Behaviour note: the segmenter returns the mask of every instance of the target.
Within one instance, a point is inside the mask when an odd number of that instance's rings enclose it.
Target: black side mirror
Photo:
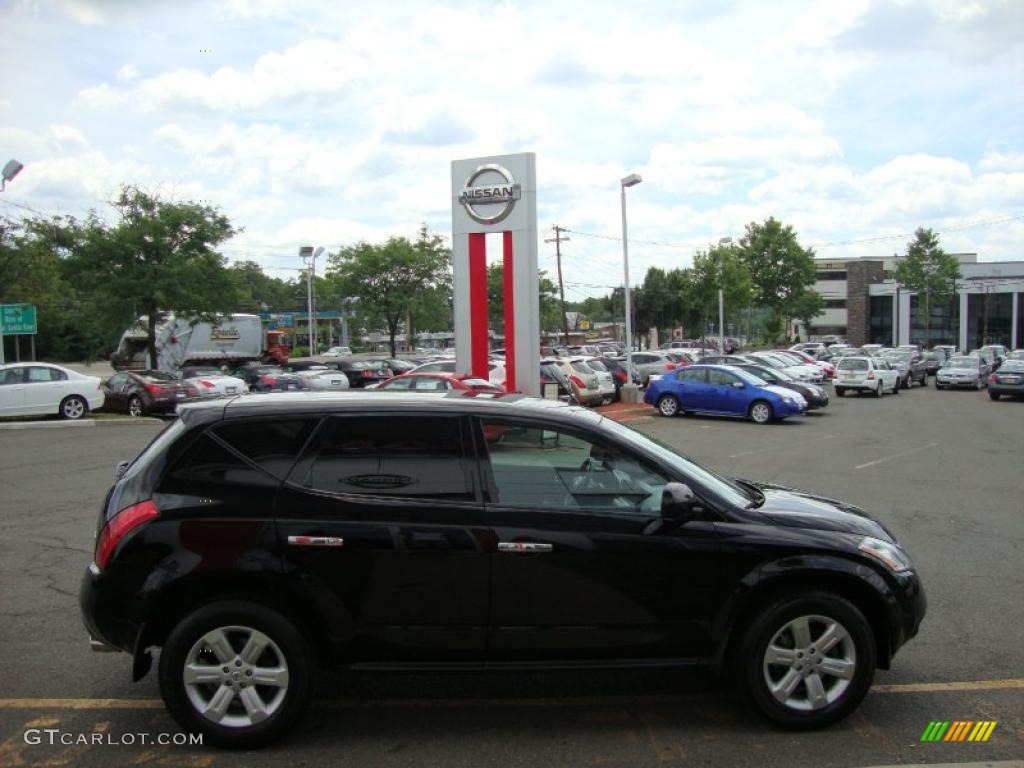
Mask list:
[[[669,482],[664,487],[662,492],[661,509],[662,518],[680,521],[692,516],[696,507],[696,496],[688,485],[678,482]]]

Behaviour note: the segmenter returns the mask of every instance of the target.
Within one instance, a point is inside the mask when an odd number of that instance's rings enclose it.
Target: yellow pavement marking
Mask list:
[[[346,708],[371,707],[418,707],[529,706],[597,705],[627,701],[642,704],[674,703],[690,698],[703,698],[720,694],[716,691],[661,695],[645,695],[621,697],[613,695],[606,696],[491,699],[468,698],[432,699],[324,700],[318,703],[323,706]],[[56,709],[79,710],[161,709],[165,706],[160,699],[128,698],[0,698],[0,709]],[[1024,690],[1024,678],[992,680],[876,685],[870,689],[874,693],[966,692],[998,690]]]

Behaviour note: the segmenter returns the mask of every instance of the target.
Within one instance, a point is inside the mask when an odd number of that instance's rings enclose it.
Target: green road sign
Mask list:
[[[0,305],[0,335],[32,335],[37,333],[37,318],[35,305],[29,304],[12,304],[8,305]]]

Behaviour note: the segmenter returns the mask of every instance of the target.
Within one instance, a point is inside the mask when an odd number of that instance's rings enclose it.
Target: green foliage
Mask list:
[[[235,309],[240,312],[258,313],[267,310],[272,310],[305,305],[305,281],[285,281],[265,274],[258,263],[251,261],[243,261],[231,265],[228,269],[229,276],[233,284],[236,297]],[[297,287],[302,289],[302,301],[296,304],[295,295]]]
[[[801,247],[793,228],[771,217],[761,224],[753,222],[747,225],[745,234],[740,240],[738,251],[748,268],[752,283],[752,299],[755,304],[770,309],[772,314],[765,331],[777,339],[781,333],[785,319],[797,317],[806,321],[819,314],[823,305],[821,298],[812,290],[816,277],[812,250]]]
[[[919,299],[919,311],[925,321],[927,331],[926,338],[930,338],[930,324],[931,306],[948,302],[955,293],[955,280],[961,277],[959,263],[955,256],[945,253],[939,244],[937,235],[930,229],[918,228],[915,232],[914,240],[908,243],[904,257],[898,260],[894,272],[894,277],[898,283],[909,290],[917,292]]]
[[[499,334],[504,334],[504,274],[502,262],[498,261],[489,265],[487,269],[488,301],[489,327]],[[562,330],[562,321],[557,286],[542,270],[538,272],[538,284],[540,311],[540,330]]]
[[[709,320],[714,320],[717,327],[718,307],[718,291],[722,288],[725,308],[731,312],[750,306],[753,289],[750,271],[738,248],[732,245],[721,244],[713,246],[707,251],[699,251],[695,254],[693,265],[690,271],[685,298],[691,313],[689,327],[705,329]],[[695,314],[698,322],[693,322]]]
[[[99,303],[95,307],[110,325],[126,328],[139,314],[148,316],[148,345],[151,366],[156,366],[155,329],[161,317],[170,312],[204,318],[234,309],[236,301],[236,285],[225,266],[225,259],[212,248],[237,233],[225,216],[212,207],[190,202],[172,202],[127,185],[112,203],[119,216],[119,222],[112,228],[93,214],[84,226],[81,239],[68,259],[68,266],[77,283]]]
[[[386,326],[391,354],[396,354],[396,338],[400,323],[410,320],[416,326],[415,316],[422,319],[437,319],[446,313],[443,307],[451,300],[451,254],[438,235],[429,235],[424,226],[414,243],[403,237],[391,237],[382,246],[361,242],[329,256],[328,281],[340,296],[358,301],[359,322],[371,327]]]

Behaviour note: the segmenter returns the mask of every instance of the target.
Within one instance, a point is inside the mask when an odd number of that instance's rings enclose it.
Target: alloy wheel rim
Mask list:
[[[757,404],[753,407],[752,414],[753,419],[758,422],[764,422],[769,420],[770,416],[770,411],[767,405],[761,404]]]
[[[769,692],[777,702],[788,709],[804,712],[820,710],[834,703],[846,693],[852,683],[857,667],[856,649],[852,638],[844,626],[833,618],[815,614],[800,616],[789,621],[776,632],[768,644],[763,657],[763,678]]]
[[[660,405],[660,410],[663,415],[668,416],[676,415],[675,414],[679,408],[674,398],[670,397],[662,398]]]
[[[132,416],[140,416],[142,413],[142,409],[141,404],[137,398],[133,398],[129,403],[129,414]]]
[[[267,635],[251,627],[239,626],[225,626],[212,629],[201,636],[186,655],[182,675],[187,697],[197,713],[210,722],[229,728],[244,728],[263,722],[278,712],[285,701],[289,683],[289,672],[285,657],[278,645]]]
[[[64,409],[64,413],[68,418],[75,419],[82,416],[84,412],[84,407],[80,400],[76,399],[72,399],[65,404]]]

